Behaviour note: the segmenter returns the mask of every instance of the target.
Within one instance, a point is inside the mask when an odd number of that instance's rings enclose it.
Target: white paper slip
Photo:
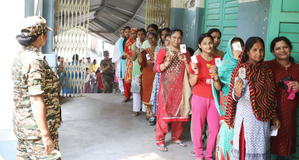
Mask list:
[[[239,77],[243,79],[247,78],[246,77],[246,69],[244,68],[240,68],[239,71]]]
[[[139,48],[141,47],[140,38],[136,38],[136,47]]]
[[[215,58],[215,63],[217,67],[220,67],[221,65],[221,58]]]
[[[187,53],[186,49],[186,45],[184,44],[180,44],[180,49],[181,53]]]
[[[150,60],[150,56],[151,55],[147,54],[146,55],[147,60]]]
[[[271,136],[277,136],[278,132],[278,129],[275,130],[274,126],[271,126],[270,135]]]
[[[192,56],[191,59],[192,62],[194,63],[198,63],[196,56]]]
[[[240,42],[237,42],[232,44],[234,50],[237,50],[242,51],[242,48]]]

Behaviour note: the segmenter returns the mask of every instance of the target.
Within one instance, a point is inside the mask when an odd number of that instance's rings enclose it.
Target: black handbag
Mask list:
[[[288,90],[288,86],[283,82],[288,81],[293,81],[292,77],[291,76],[287,76],[289,77],[286,77],[280,80],[280,83],[279,81],[278,86],[281,88],[285,88],[286,92]]]

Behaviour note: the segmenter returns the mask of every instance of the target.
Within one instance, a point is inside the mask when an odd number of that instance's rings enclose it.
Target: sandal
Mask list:
[[[195,157],[196,155],[195,151],[193,150],[189,153],[191,153],[191,155]]]
[[[162,145],[157,145],[158,149],[162,152],[167,152],[169,150],[163,145],[165,144],[160,144]]]
[[[187,144],[183,143],[185,142],[179,141],[172,141],[175,143],[181,146],[182,147],[187,147]]]
[[[146,116],[146,120],[149,120],[150,117]]]
[[[122,102],[124,103],[130,101],[130,99],[129,98],[125,98]]]
[[[134,117],[138,116],[140,114],[137,112],[133,112],[132,115]]]

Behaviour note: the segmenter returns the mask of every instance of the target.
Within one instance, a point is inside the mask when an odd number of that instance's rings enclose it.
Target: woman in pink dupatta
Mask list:
[[[162,72],[159,91],[158,100],[157,125],[156,123],[156,144],[160,151],[165,152],[168,150],[164,145],[165,137],[168,131],[168,122],[171,122],[172,130],[171,129],[173,142],[183,147],[188,146],[179,139],[183,131],[184,127],[184,122],[189,121],[189,116],[191,109],[190,105],[191,93],[191,89],[190,85],[188,81],[188,73],[185,66],[188,66],[190,59],[190,55],[188,51],[185,53],[181,53],[180,49],[180,45],[182,38],[182,32],[179,28],[174,28],[171,32],[170,45],[165,50],[161,49],[158,53],[156,60],[155,66],[155,71]]]

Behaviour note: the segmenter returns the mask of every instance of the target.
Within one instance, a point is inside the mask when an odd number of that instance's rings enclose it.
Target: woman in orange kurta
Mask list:
[[[126,102],[130,100],[131,94],[131,90],[132,72],[133,65],[132,54],[132,49],[131,49],[133,44],[135,43],[137,35],[137,30],[136,28],[132,28],[130,32],[130,37],[126,42],[125,44],[124,55],[122,56],[126,57],[126,65],[124,81],[124,85],[125,99],[124,98],[123,102]]]
[[[152,66],[155,55],[155,50],[157,46],[157,34],[154,32],[149,32],[148,36],[148,40],[151,46],[151,47],[148,48],[143,50],[141,54],[138,54],[138,62],[142,69],[142,79],[141,92],[141,96],[143,103],[144,103],[147,115],[149,118],[149,125],[155,125],[155,117],[152,113],[152,104],[149,103],[151,97],[151,93],[153,85],[154,77],[155,77],[155,73]]]

